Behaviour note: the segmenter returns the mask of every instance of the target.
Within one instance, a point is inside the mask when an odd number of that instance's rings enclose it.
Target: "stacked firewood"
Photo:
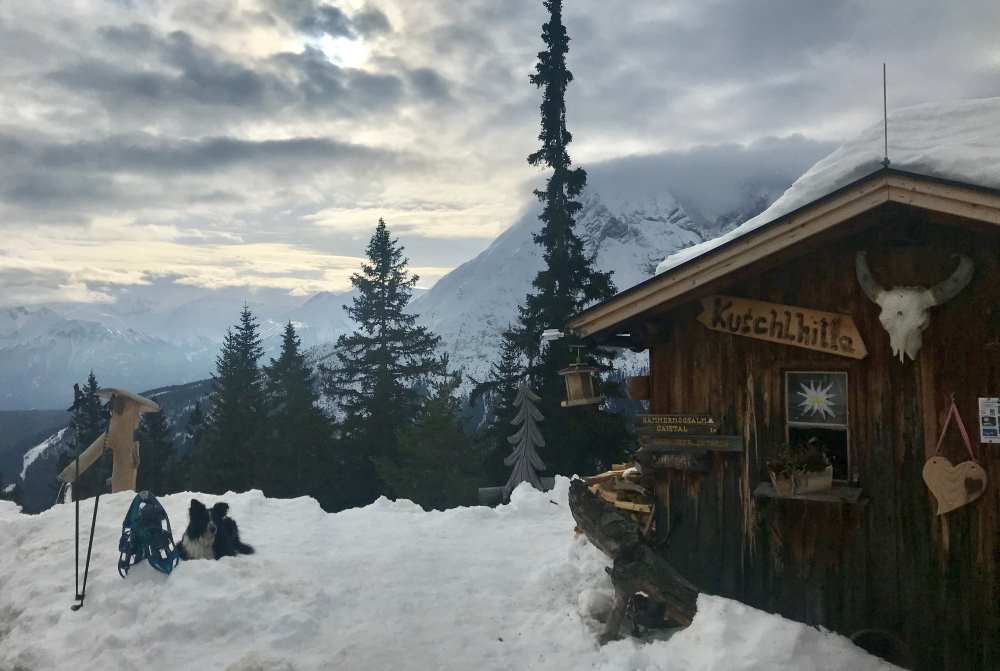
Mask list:
[[[590,492],[596,495],[615,508],[626,512],[635,520],[646,537],[651,537],[655,532],[655,499],[642,484],[643,476],[640,465],[626,464],[613,464],[611,470],[592,476],[584,478]]]

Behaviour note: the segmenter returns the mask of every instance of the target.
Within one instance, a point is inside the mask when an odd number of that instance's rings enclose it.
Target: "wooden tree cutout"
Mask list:
[[[542,486],[537,472],[546,468],[535,449],[546,445],[536,422],[543,422],[543,416],[535,405],[541,398],[531,390],[526,381],[519,385],[514,403],[518,410],[510,424],[520,427],[516,433],[508,437],[508,442],[515,446],[512,452],[505,460],[505,465],[513,466],[512,472],[504,488],[504,499],[509,498],[511,492],[522,482],[527,482],[537,489],[542,491]]]

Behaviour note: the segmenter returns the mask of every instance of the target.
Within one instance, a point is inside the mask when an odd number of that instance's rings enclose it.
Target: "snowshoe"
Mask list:
[[[119,544],[120,555],[118,565],[119,574],[125,579],[130,567],[146,559],[154,569],[168,575],[179,562],[179,556],[173,541],[172,531],[167,514],[155,497],[147,490],[136,495],[126,515]]]

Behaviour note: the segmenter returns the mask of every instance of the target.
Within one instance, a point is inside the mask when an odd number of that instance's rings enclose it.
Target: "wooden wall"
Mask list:
[[[677,568],[705,591],[733,597],[761,608],[848,635],[868,627],[891,631],[911,647],[918,669],[1000,669],[1000,445],[978,445],[977,397],[1000,396],[1000,235],[943,218],[895,208],[872,213],[845,228],[850,236],[823,241],[821,246],[768,269],[759,269],[711,291],[852,315],[869,349],[868,358],[859,361],[710,331],[695,320],[700,308],[697,302],[682,305],[662,317],[663,336],[650,346],[653,413],[708,413],[722,420],[722,433],[747,435],[750,482],[742,483],[742,457],[716,453],[711,473],[699,478],[672,471],[657,487],[663,513],[672,528],[667,555]],[[866,506],[751,498],[744,497],[766,476],[767,453],[785,440],[783,371],[790,369],[843,370],[849,372],[851,469],[859,474]],[[878,308],[865,297],[855,279],[854,254],[867,249],[873,274],[884,285],[930,285],[948,276],[956,262],[948,254],[960,251],[973,257],[977,268],[972,284],[948,304],[933,309],[917,362],[893,359],[887,337],[878,320]],[[934,447],[952,391],[991,481],[979,501],[939,519],[920,473]],[[957,432],[950,429],[943,453],[956,463],[967,458]],[[748,378],[752,392],[755,423],[747,416]],[[743,533],[748,510],[757,517],[748,534]]]

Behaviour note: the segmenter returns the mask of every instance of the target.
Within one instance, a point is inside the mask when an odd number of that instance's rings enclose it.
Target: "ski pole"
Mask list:
[[[80,533],[79,524],[80,505],[78,493],[76,491],[76,486],[79,482],[79,436],[77,431],[76,433],[77,453],[75,461],[75,473],[74,485],[70,489],[70,495],[74,499],[75,513],[75,599],[80,600],[79,569],[79,537]]]
[[[83,581],[82,591],[79,595],[79,603],[71,606],[71,610],[77,611],[82,607],[85,598],[87,582],[93,542],[96,524],[96,521],[101,490],[99,489],[95,498],[95,502],[89,539]]]

